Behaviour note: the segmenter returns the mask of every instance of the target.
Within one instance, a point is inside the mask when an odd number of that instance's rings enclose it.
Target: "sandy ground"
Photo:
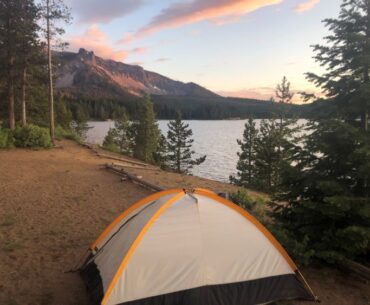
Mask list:
[[[101,168],[101,165],[112,160],[97,157],[92,151],[81,147],[71,141],[62,141],[59,148],[39,151],[25,150],[0,151],[0,305],[88,305],[87,295],[83,283],[76,273],[64,273],[75,265],[94,239],[113,218],[129,205],[152,192],[130,182],[121,182],[118,176]],[[370,294],[369,283],[345,275],[330,269],[304,271],[315,291],[320,295],[324,305],[363,305],[370,304]],[[189,177],[152,170],[129,169],[134,173],[153,183],[166,187],[203,187],[218,191],[230,191],[236,189],[229,185],[195,177]]]

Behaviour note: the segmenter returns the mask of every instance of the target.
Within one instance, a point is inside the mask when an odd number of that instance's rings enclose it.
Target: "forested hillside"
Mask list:
[[[75,116],[77,112],[83,113],[84,117],[100,120],[113,119],[120,116],[126,111],[131,117],[136,118],[145,95],[150,95],[154,103],[154,109],[159,119],[174,119],[180,110],[184,119],[227,119],[246,118],[252,116],[256,118],[269,118],[282,111],[288,115],[307,118],[317,114],[328,116],[333,115],[333,106],[328,103],[319,102],[311,105],[305,105],[283,104],[270,101],[236,98],[228,98],[222,97],[196,84],[176,81],[156,73],[145,70],[141,67],[103,59],[84,49],[80,49],[78,53],[62,52],[55,52],[55,56],[59,63],[56,80],[56,84],[59,94],[59,103],[63,104]]]

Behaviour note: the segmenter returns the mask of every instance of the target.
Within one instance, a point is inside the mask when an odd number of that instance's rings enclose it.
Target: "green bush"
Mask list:
[[[64,128],[58,125],[55,130],[55,138],[58,140],[67,139],[75,141],[79,143],[83,142],[82,141],[80,137],[75,133],[71,130],[64,129]]]
[[[264,200],[261,198],[254,199],[249,195],[247,191],[243,189],[239,189],[237,192],[233,193],[230,194],[230,199],[236,204],[242,208],[246,210],[259,220],[260,222],[264,224],[268,223],[268,218],[266,214],[265,208],[266,204]]]
[[[230,194],[231,200],[236,204],[244,209],[249,210],[249,211],[253,210],[256,204],[256,203],[245,190],[238,190],[237,192]]]
[[[48,148],[52,147],[52,144],[48,129],[40,127],[35,125],[30,124],[28,125],[16,128],[13,133],[15,146],[17,147],[30,148]]]
[[[12,133],[9,131],[11,130],[5,129],[0,127],[0,148],[10,148],[14,147],[14,139]]]

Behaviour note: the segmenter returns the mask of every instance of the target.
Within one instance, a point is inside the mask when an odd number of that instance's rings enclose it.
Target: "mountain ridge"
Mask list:
[[[307,105],[284,104],[254,99],[226,97],[221,96],[192,82],[188,83],[173,80],[160,74],[146,70],[142,67],[137,65],[131,65],[99,57],[93,53],[81,48],[78,53],[68,52],[56,52],[55,55],[59,62],[56,77],[56,86],[59,97],[74,114],[80,108],[87,117],[102,120],[116,117],[125,112],[134,119],[140,117],[140,108],[145,95],[150,95],[153,102],[155,111],[158,119],[174,119],[179,111],[185,119],[223,119],[252,117],[257,118],[270,118],[283,111],[289,116],[295,117],[308,118],[320,116],[329,118],[336,111],[334,103],[319,101]]]
[[[142,96],[146,94],[184,96],[192,96],[213,98],[221,97],[213,92],[199,85],[192,82],[186,83],[174,80],[155,72],[145,70],[143,67],[119,62],[109,59],[104,59],[95,55],[94,52],[81,48],[78,53],[68,52],[58,52],[57,57],[60,63],[57,74],[56,89],[66,90],[79,88],[83,91],[95,90],[97,89],[103,91],[107,89],[118,94],[125,92],[137,96]],[[100,92],[103,94],[110,94],[113,92]]]

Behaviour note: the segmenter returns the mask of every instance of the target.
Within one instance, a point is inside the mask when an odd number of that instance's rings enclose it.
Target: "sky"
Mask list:
[[[304,73],[309,72],[321,73],[322,69],[313,59],[312,44],[323,43],[323,38],[328,32],[321,21],[326,18],[338,17],[341,0],[64,0],[72,10],[73,22],[68,26],[64,39],[70,44],[69,51],[77,51],[82,47],[102,57],[137,65],[179,81],[197,83],[221,95],[265,99],[269,99],[274,93],[274,89],[284,75],[289,79],[293,91],[318,92],[318,89],[306,80]],[[294,101],[299,102],[298,94]]]

